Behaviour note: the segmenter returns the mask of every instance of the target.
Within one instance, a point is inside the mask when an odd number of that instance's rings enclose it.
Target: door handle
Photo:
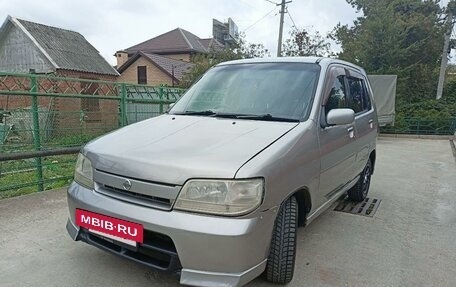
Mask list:
[[[353,127],[349,127],[348,129],[347,127],[347,131],[349,135],[349,138],[354,138],[354,128]]]
[[[373,128],[373,119],[370,119],[369,122],[369,128]]]

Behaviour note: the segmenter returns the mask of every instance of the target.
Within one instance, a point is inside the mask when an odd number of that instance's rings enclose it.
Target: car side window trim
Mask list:
[[[324,83],[323,94],[321,98],[319,119],[321,128],[324,128],[328,127],[326,120],[326,106],[330,97],[331,90],[335,81],[338,77],[342,76],[344,77],[345,99],[345,105],[347,105],[347,94],[346,96],[347,90],[346,75],[347,69],[342,65],[333,64],[328,67],[325,78]]]
[[[330,93],[331,88],[334,81],[338,76],[346,76],[345,70],[343,66],[335,65],[331,65],[328,69],[328,70],[326,74],[323,92],[323,96],[321,101],[321,105],[323,108],[326,104],[328,100]]]
[[[370,84],[367,77],[363,75],[364,84],[367,97],[368,97],[370,104],[370,108],[369,106],[368,112],[370,112],[374,110],[374,101],[373,94],[371,89]]]

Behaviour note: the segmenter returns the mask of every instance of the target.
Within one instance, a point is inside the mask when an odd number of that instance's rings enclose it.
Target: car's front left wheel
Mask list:
[[[284,284],[288,283],[292,280],[294,272],[296,253],[297,234],[298,222],[298,204],[296,199],[293,195],[285,201],[282,205],[277,216],[274,226],[269,254],[265,273],[267,281],[275,283]]]

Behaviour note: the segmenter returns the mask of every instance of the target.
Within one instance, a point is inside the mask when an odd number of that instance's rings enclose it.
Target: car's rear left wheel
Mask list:
[[[285,201],[282,205],[277,216],[274,226],[269,254],[265,274],[268,281],[275,283],[284,284],[288,283],[292,280],[294,272],[296,253],[297,234],[298,222],[298,204],[296,199],[293,195]]]

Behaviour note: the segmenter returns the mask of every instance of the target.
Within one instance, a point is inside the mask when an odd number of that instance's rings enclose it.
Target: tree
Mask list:
[[[438,0],[385,0],[381,1],[375,0],[348,0],[346,1],[364,15],[356,19],[352,26],[337,24],[330,37],[341,45],[342,51],[336,56],[360,65],[370,74],[398,74],[398,85],[397,90],[399,102],[410,103],[433,97],[435,93],[438,75],[439,59],[442,48],[444,27],[442,10],[438,4]]]
[[[198,54],[192,57],[193,68],[188,71],[184,76],[180,83],[180,87],[187,88],[210,68],[219,63],[232,60],[252,58],[259,58],[267,56],[270,56],[268,49],[265,48],[263,44],[248,43],[245,39],[245,34],[240,34],[237,43],[231,46],[228,46],[223,49],[212,48],[207,54]]]
[[[282,50],[285,56],[328,56],[330,53],[330,45],[323,36],[322,37],[318,31],[313,35],[312,35],[304,29],[295,29],[290,32],[290,38],[286,40]]]

